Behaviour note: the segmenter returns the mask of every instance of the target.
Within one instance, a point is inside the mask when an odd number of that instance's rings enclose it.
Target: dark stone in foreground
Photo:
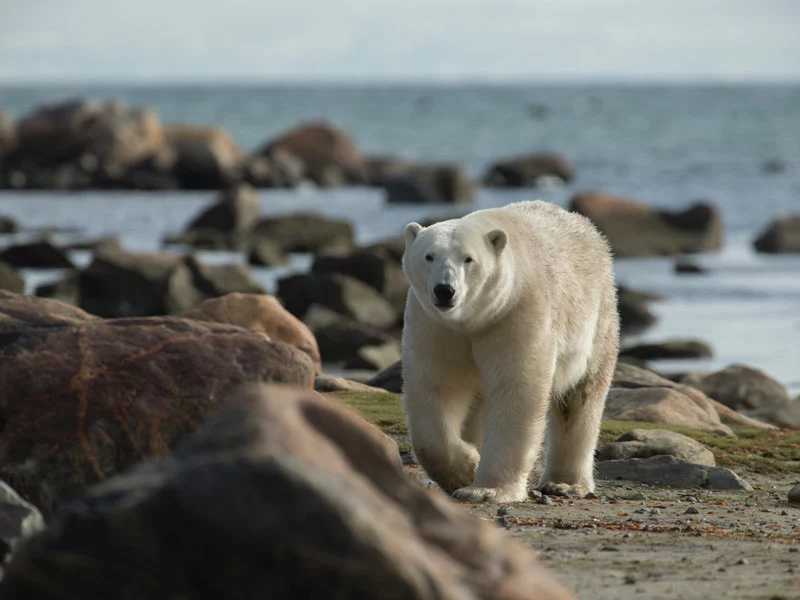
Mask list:
[[[144,464],[89,491],[84,497],[61,510],[47,532],[30,540],[14,559],[0,588],[3,600],[118,598],[176,599],[336,598],[484,600],[551,600],[572,598],[543,570],[529,550],[494,527],[474,519],[448,501],[409,482],[401,468],[396,444],[357,416],[314,393],[254,385],[239,392],[229,404],[171,456],[156,463]]]
[[[752,490],[750,485],[729,469],[696,464],[666,454],[644,459],[611,460],[597,463],[596,474],[600,479],[611,480],[617,479],[664,486],[683,488],[731,489]]]
[[[774,220],[767,228],[754,242],[754,246],[757,251],[763,253],[800,253],[800,215],[792,215]]]
[[[47,515],[60,501],[140,460],[164,455],[219,406],[231,389],[247,382],[273,381],[311,388],[316,368],[309,355],[287,344],[269,342],[266,335],[237,327],[175,318],[100,319],[58,302],[0,292],[0,422],[4,425],[0,438],[0,476]]]
[[[507,187],[511,188],[528,187],[535,187],[541,178],[549,176],[559,178],[565,182],[571,182],[574,178],[574,168],[563,156],[551,153],[538,153],[505,159],[493,165],[486,174],[485,181],[486,185],[492,187]]]
[[[0,261],[3,261],[16,268],[72,269],[76,267],[63,250],[46,241],[28,243],[11,246],[0,253]]]
[[[25,501],[10,487],[0,480],[0,566],[4,563],[8,555],[21,539],[28,537],[44,529],[44,521],[40,512],[33,506]]]
[[[400,360],[382,371],[365,383],[368,385],[380,388],[393,393],[402,393],[403,381],[402,364]]]
[[[621,351],[620,355],[637,359],[644,360],[677,359],[689,359],[711,357],[713,353],[711,348],[707,343],[696,340],[671,340],[661,343],[647,344],[643,344],[626,348]]]

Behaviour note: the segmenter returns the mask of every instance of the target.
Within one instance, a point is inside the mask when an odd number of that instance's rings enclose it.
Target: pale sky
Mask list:
[[[136,82],[314,80],[353,81],[440,81],[633,80],[800,81],[800,0],[280,0],[0,0],[0,81],[103,81]]]

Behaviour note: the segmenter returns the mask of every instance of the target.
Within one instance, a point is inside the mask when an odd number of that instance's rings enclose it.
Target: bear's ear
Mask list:
[[[491,231],[487,236],[489,242],[495,249],[498,255],[500,254],[507,245],[508,241],[508,235],[504,230],[500,229],[496,229]]]
[[[411,222],[406,226],[405,231],[405,241],[406,249],[408,249],[423,229],[421,225],[415,222]]]

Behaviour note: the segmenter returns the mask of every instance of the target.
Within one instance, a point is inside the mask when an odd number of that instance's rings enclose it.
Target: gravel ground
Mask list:
[[[780,600],[800,600],[800,504],[787,503],[787,492],[798,480],[791,477],[776,479],[740,472],[755,487],[753,492],[733,491],[684,490],[621,482],[598,482],[597,499],[545,499],[546,505],[535,497],[524,503],[501,506],[464,504],[465,509],[479,518],[493,522],[536,550],[542,560],[565,586],[574,591],[580,600],[675,599],[715,598]],[[409,475],[426,485],[423,469],[409,464]]]

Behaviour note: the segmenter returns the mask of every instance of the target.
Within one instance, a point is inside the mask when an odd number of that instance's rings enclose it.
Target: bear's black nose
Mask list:
[[[439,284],[434,287],[434,294],[437,300],[444,302],[450,301],[455,295],[455,291],[453,287],[447,284]]]

